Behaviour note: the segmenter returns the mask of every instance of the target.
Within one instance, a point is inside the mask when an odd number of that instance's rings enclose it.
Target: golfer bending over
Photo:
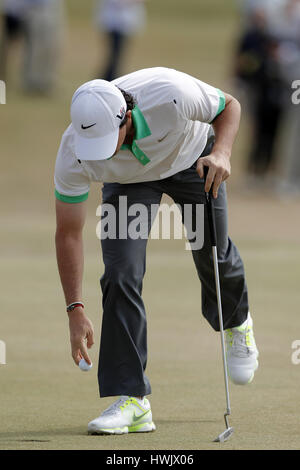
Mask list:
[[[168,194],[179,206],[205,204],[205,194],[211,187],[215,203],[219,266],[227,350],[228,371],[233,383],[244,384],[250,383],[258,366],[258,354],[253,334],[243,263],[236,247],[227,235],[227,209],[225,181],[230,176],[230,158],[240,119],[240,105],[235,98],[193,77],[178,71],[159,67],[137,71],[112,81],[96,80],[84,84],[74,94],[71,106],[71,123],[63,135],[55,166],[55,186],[57,221],[56,241],[58,265],[69,316],[70,335],[73,359],[77,365],[82,357],[90,364],[87,348],[93,345],[93,326],[85,314],[82,295],[83,255],[82,232],[85,220],[86,205],[91,181],[103,182],[103,202],[114,206],[119,221],[119,196],[127,196],[127,206],[138,203],[143,204],[149,209],[149,231],[151,226],[151,206],[160,203],[163,193]],[[108,434],[155,431],[149,400],[145,396],[151,393],[150,383],[145,373],[147,358],[146,316],[141,294],[145,267],[146,237],[134,239],[117,232],[117,237],[102,239],[102,248],[105,271],[101,279],[103,298],[103,316],[98,375],[100,397],[121,396],[110,407],[88,425],[89,433]],[[202,313],[214,330],[219,331],[218,312],[207,216],[204,212],[204,247],[191,251],[202,286]],[[204,181],[204,167],[208,167],[207,177]]]

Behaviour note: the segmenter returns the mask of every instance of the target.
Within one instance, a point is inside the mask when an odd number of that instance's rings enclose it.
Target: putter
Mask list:
[[[211,192],[205,193],[208,217],[210,237],[213,259],[215,280],[217,297],[218,310],[220,330],[223,363],[225,387],[227,408],[224,417],[226,428],[213,442],[225,442],[230,438],[234,431],[233,427],[230,427],[228,421],[228,417],[231,413],[228,379],[224,334],[223,321],[221,297],[217,250],[217,242],[215,218],[213,200]],[[204,167],[205,181],[208,173],[208,167]]]

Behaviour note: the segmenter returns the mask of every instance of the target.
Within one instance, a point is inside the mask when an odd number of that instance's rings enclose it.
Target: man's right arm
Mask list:
[[[56,200],[56,218],[57,224],[55,240],[58,267],[66,302],[67,305],[82,299],[82,281],[84,260],[83,249],[83,242],[82,233],[86,216],[86,202],[71,204]],[[69,313],[70,338],[73,358],[75,363],[79,364],[80,359],[83,358],[90,364],[91,362],[87,352],[87,347],[90,348],[94,344],[93,335],[93,327],[90,321],[86,316],[83,308],[77,307]]]

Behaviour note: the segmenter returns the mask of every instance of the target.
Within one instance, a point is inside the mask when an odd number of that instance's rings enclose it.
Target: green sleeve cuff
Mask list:
[[[63,202],[70,203],[79,203],[84,201],[87,200],[89,193],[88,191],[87,193],[77,196],[69,196],[60,194],[55,188],[55,197],[59,200]]]
[[[224,93],[221,90],[217,89],[217,91],[219,95],[220,100],[219,101],[219,107],[217,112],[216,117],[225,109],[225,105],[226,101]]]

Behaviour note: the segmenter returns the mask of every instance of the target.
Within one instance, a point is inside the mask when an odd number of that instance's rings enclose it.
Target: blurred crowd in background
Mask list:
[[[293,81],[300,78],[300,0],[239,0],[242,17],[242,31],[237,46],[235,59],[234,72],[238,87],[244,91],[246,104],[245,108],[249,113],[252,126],[250,134],[250,146],[247,164],[247,173],[251,187],[271,183],[281,194],[300,195],[300,107],[293,104],[291,99]],[[276,181],[270,177],[276,169],[279,176]]]
[[[63,19],[63,0],[1,0],[2,22],[2,34],[0,48],[0,78],[6,81],[8,63],[10,56],[11,47],[14,42],[22,40],[24,46],[22,70],[21,74],[22,78],[22,85],[25,92],[31,92],[46,93],[53,88],[57,74],[57,65],[62,41]]]
[[[95,3],[95,23],[100,32],[104,33],[106,37],[107,49],[107,57],[104,69],[101,60],[98,76],[106,80],[110,81],[122,74],[122,60],[128,46],[130,39],[143,29],[145,25],[146,15],[144,0],[102,0]]]
[[[2,34],[0,46],[0,79],[5,80],[11,47],[14,42],[22,40],[24,47],[22,71],[22,86],[25,91],[35,93],[47,93],[53,89],[57,76],[57,69],[63,38],[64,16],[64,0],[0,0],[0,8],[2,15]],[[131,38],[144,28],[146,15],[144,0],[94,0],[94,25],[101,34],[101,40],[105,39],[107,52],[105,65],[101,56],[96,76],[111,81],[121,73],[121,63]]]
[[[300,78],[300,0],[236,0],[240,13],[242,26],[233,59],[235,83],[238,95],[244,104],[244,109],[249,115],[249,128],[250,144],[246,172],[249,183],[253,188],[271,183],[280,193],[300,196],[300,107],[292,104],[292,82]],[[58,73],[58,61],[63,41],[64,19],[64,0],[1,0],[2,30],[0,41],[0,79],[6,80],[11,44],[16,41],[22,41],[24,49],[21,75],[23,88],[25,92],[47,94],[54,88]],[[146,6],[144,0],[95,0],[94,19],[91,18],[91,26],[99,30],[99,40],[105,40],[107,54],[105,58],[100,57],[95,78],[111,80],[127,71],[123,59],[133,37],[143,29],[146,23]],[[281,175],[274,185],[273,174]]]

